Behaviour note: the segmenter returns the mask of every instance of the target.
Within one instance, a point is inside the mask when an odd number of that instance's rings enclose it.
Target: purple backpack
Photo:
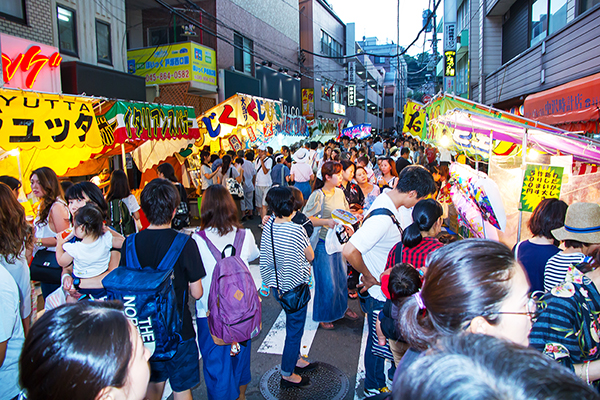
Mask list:
[[[207,322],[215,344],[224,345],[236,342],[243,342],[257,336],[261,329],[261,305],[253,278],[248,268],[240,256],[245,235],[245,229],[238,229],[233,244],[227,245],[221,253],[207,237],[205,231],[198,231],[199,235],[206,243],[216,261],[216,265],[213,274],[208,300]],[[231,255],[226,257],[225,253],[231,247]]]

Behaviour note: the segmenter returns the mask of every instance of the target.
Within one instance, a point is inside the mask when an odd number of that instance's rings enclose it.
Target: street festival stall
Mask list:
[[[0,89],[0,170],[5,174],[20,177],[26,193],[30,191],[28,178],[32,171],[43,166],[51,167],[59,176],[76,176],[96,174],[105,164],[107,157],[135,150],[133,157],[137,165],[146,169],[192,143],[200,137],[193,108],[188,107],[114,101],[92,97],[49,94],[29,91]]]
[[[579,201],[596,202],[600,191],[600,175],[595,168],[578,168],[593,171],[582,175],[573,174],[573,165],[591,165],[600,164],[600,142],[535,121],[457,97],[441,94],[425,106],[410,102],[405,109],[405,124],[404,131],[424,141],[466,155],[475,165],[475,169],[455,162],[451,167],[452,198],[464,236],[496,238],[510,245],[529,233],[524,228],[531,212],[543,198],[560,198],[569,204]],[[488,173],[477,172],[479,161],[488,163]]]

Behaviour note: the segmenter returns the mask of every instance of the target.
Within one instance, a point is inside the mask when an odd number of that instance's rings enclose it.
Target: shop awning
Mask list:
[[[600,115],[599,107],[600,105],[600,74],[596,74],[585,78],[579,79],[546,91],[527,96],[524,102],[524,113],[526,117],[535,120],[548,124],[559,124],[595,121],[599,119]]]
[[[575,160],[593,164],[600,164],[600,142],[536,121],[515,115],[464,99],[448,95],[438,95],[427,106],[427,127],[422,137],[426,141],[483,158],[487,159],[491,151],[492,139],[521,145],[525,133],[527,133],[528,147],[544,153],[559,155],[573,155]]]

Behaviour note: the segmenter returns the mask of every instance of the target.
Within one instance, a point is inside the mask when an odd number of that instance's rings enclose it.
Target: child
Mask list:
[[[297,188],[293,186],[289,186],[289,188],[292,192],[292,194],[294,201],[294,211],[292,221],[297,224],[303,226],[309,238],[311,237],[314,230],[314,226],[308,217],[301,212],[300,211],[304,204],[304,200],[302,192]],[[270,288],[266,286],[263,281],[261,288],[259,290],[259,294],[265,297],[268,297],[270,293]],[[264,225],[271,217],[271,213],[264,218],[263,223]],[[313,279],[311,274],[309,284],[312,289],[314,284]]]
[[[383,293],[387,298],[386,302],[382,311],[379,315],[376,326],[378,341],[381,346],[385,345],[386,338],[390,338],[390,348],[394,356],[394,360],[397,366],[408,346],[395,329],[396,322],[394,318],[397,312],[393,310],[396,306],[399,300],[412,295],[420,290],[422,284],[420,274],[411,264],[405,263],[398,263],[392,268],[387,269],[381,274],[380,279]]]
[[[58,235],[58,245],[56,249],[57,262],[63,267],[63,288],[71,294],[73,290],[73,285],[79,290],[79,294],[87,294],[96,299],[103,297],[106,293],[99,279],[92,280],[92,278],[102,278],[109,268],[109,264],[113,242],[113,235],[104,229],[102,212],[94,203],[88,203],[77,211],[74,216],[74,227],[71,233],[65,237]],[[67,243],[74,236],[82,240],[74,243]],[[86,280],[85,288],[79,288],[81,280]],[[68,267],[73,262],[72,272],[73,278],[70,277],[71,268]]]

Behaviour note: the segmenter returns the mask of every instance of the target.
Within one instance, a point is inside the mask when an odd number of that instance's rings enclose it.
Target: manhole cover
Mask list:
[[[347,394],[349,387],[349,381],[347,376],[340,370],[332,365],[320,362],[317,368],[301,375],[310,377],[310,385],[302,388],[290,388],[284,389],[280,388],[280,366],[276,366],[265,373],[261,379],[260,384],[260,390],[265,399],[270,400],[300,400],[325,399],[336,400],[343,399]]]

